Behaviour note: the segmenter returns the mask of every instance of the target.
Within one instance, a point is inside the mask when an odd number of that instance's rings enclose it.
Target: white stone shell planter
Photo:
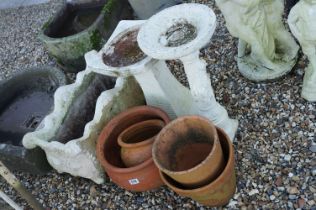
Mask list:
[[[143,52],[156,59],[167,60],[180,59],[183,63],[190,87],[191,97],[186,98],[189,102],[192,97],[195,108],[191,110],[196,110],[195,114],[203,116],[211,120],[218,126],[224,129],[233,141],[238,125],[237,120],[230,119],[226,110],[216,101],[210,79],[206,71],[206,63],[199,58],[199,50],[208,44],[215,30],[216,24],[216,17],[213,11],[205,5],[193,4],[183,4],[168,8],[151,17],[142,27],[138,35],[138,43]]]
[[[128,77],[132,75],[134,76],[142,88],[146,99],[147,105],[158,107],[162,109],[168,114],[170,118],[176,118],[176,116],[182,116],[196,113],[195,107],[193,104],[193,99],[189,90],[179,83],[171,73],[166,64],[165,61],[161,61],[145,56],[145,58],[136,63],[127,66],[119,67],[114,67],[106,65],[103,61],[102,57],[104,53],[113,50],[111,45],[121,38],[125,34],[138,28],[145,22],[143,21],[121,21],[108,42],[99,52],[91,51],[85,55],[87,66],[94,71],[103,74],[111,76]]]
[[[144,98],[141,90],[133,77],[125,78],[118,78],[114,88],[103,92],[97,99],[94,116],[92,121],[85,125],[83,136],[76,139],[70,139],[65,143],[60,143],[55,137],[57,132],[72,104],[79,92],[86,86],[87,78],[93,74],[97,74],[88,69],[77,74],[76,83],[61,87],[56,92],[54,98],[54,109],[52,113],[46,116],[36,131],[25,135],[23,139],[23,145],[29,149],[39,146],[45,151],[48,161],[59,173],[64,172],[74,175],[90,179],[99,184],[104,182],[104,172],[96,158],[95,147],[97,138],[100,132],[105,125],[112,117],[130,107],[144,104]]]

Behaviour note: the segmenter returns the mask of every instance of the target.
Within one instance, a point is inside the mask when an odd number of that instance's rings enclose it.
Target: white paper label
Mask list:
[[[130,185],[134,185],[139,184],[139,180],[137,178],[135,179],[130,179],[129,181]]]

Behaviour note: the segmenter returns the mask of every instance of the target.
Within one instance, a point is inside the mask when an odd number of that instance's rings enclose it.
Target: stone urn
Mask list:
[[[215,207],[219,207],[228,204],[231,199],[235,193],[236,189],[236,177],[234,167],[235,162],[234,155],[234,149],[232,144],[229,138],[225,132],[221,129],[217,127],[217,131],[219,138],[220,143],[223,151],[225,163],[224,164],[224,168],[218,176],[212,181],[202,186],[194,188],[188,188],[177,182],[163,172],[161,170],[160,174],[162,179],[166,185],[178,194],[182,196],[189,197],[201,204],[206,206]]]
[[[123,0],[83,0],[81,1],[66,1],[62,8],[47,22],[44,25],[39,35],[40,40],[44,43],[50,55],[55,58],[57,62],[65,71],[75,73],[85,69],[85,65],[84,54],[93,49],[99,50],[111,35],[120,19],[128,17],[128,3]]]
[[[121,158],[121,148],[117,140],[120,134],[129,127],[143,121],[156,119],[161,120],[166,124],[169,122],[169,118],[165,112],[157,108],[149,106],[138,106],[140,107],[135,107],[123,112],[116,116],[105,126],[100,135],[98,140],[96,149],[97,153],[97,157],[106,172],[113,182],[124,189],[134,191],[145,191],[154,189],[159,187],[163,184],[160,178],[158,169],[154,163],[152,157],[137,165],[130,167],[126,167]]]
[[[131,107],[145,104],[144,96],[139,86],[133,77],[125,78],[113,78],[95,73],[88,69],[78,73],[75,83],[60,87],[56,92],[54,98],[54,108],[53,112],[46,116],[43,121],[41,126],[35,131],[26,134],[23,139],[23,145],[27,148],[31,149],[38,146],[45,151],[48,160],[51,166],[61,173],[66,172],[74,176],[78,176],[90,179],[99,184],[104,182],[104,172],[100,164],[96,158],[95,147],[98,136],[104,127],[111,119],[119,113]]]
[[[24,171],[36,174],[42,174],[51,169],[46,159],[45,154],[41,149],[37,148],[28,150],[22,146],[22,139],[25,134],[39,129],[41,122],[46,115],[52,111],[54,103],[53,98],[55,91],[58,87],[66,84],[67,80],[63,72],[58,69],[50,67],[37,67],[35,68],[27,69],[0,83],[0,92],[1,96],[0,103],[0,134],[1,138],[0,143],[0,160],[4,162],[10,170],[15,170]]]
[[[196,187],[200,187],[216,179],[223,169],[224,165],[224,159],[222,150],[215,126],[208,120],[199,116],[187,116],[176,119],[163,128],[162,130],[158,135],[153,147],[153,159],[158,168],[174,180],[189,188]]]
[[[161,120],[147,120],[142,122],[137,123],[129,127],[121,133],[118,137],[118,143],[121,148],[121,158],[125,166],[130,167],[137,165],[149,159],[152,155],[152,146],[156,137],[156,136],[165,125],[165,123]]]

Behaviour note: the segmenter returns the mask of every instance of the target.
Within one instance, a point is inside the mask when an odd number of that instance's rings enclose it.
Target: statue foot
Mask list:
[[[238,66],[239,70],[242,75],[250,80],[257,82],[264,81],[274,80],[281,77],[286,75],[287,73],[291,71],[295,64],[297,59],[297,55],[294,59],[287,61],[284,60],[288,60],[282,55],[277,55],[279,56],[277,60],[272,65],[270,61],[267,65],[263,65],[255,60],[251,56],[246,54],[245,51],[247,43],[241,40],[239,40],[238,49]],[[283,54],[285,55],[284,56],[290,56],[288,55]]]

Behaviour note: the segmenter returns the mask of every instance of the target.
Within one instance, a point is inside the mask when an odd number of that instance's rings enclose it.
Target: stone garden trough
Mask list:
[[[41,174],[46,172],[51,169],[46,159],[44,152],[38,148],[28,150],[22,146],[22,139],[25,133],[34,131],[40,124],[42,120],[53,108],[53,96],[55,91],[58,87],[66,84],[66,78],[62,71],[55,68],[47,67],[38,67],[36,68],[28,69],[17,74],[11,78],[0,83],[0,137],[0,160],[4,162],[11,170],[20,170],[33,173]]]

